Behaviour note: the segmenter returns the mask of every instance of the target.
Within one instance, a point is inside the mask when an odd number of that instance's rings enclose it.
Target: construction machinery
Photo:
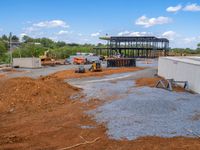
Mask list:
[[[102,71],[102,69],[101,62],[99,61],[93,61],[92,65],[89,70],[90,71],[94,72],[98,72]]]
[[[82,57],[74,57],[73,62],[73,64],[77,65],[84,64],[86,63],[86,59]]]
[[[40,56],[42,66],[43,65],[49,65],[54,66],[56,63],[54,59],[52,59],[49,55],[49,50],[48,50],[44,52],[44,55]]]
[[[75,73],[85,73],[86,71],[84,65],[81,65],[77,67],[79,68],[75,70]]]

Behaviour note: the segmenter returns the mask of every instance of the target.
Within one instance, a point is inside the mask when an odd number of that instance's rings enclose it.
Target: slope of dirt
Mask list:
[[[4,74],[0,74],[0,78],[4,78],[6,76]]]
[[[34,80],[36,79],[27,78],[23,77],[25,78],[15,78],[2,81],[1,80],[0,87],[0,112],[5,111],[12,111],[24,109],[28,111],[36,111],[40,109],[50,108],[57,104],[64,104],[67,98],[74,92],[78,89],[69,85],[69,84],[63,82],[63,81],[56,79],[52,79],[46,80],[42,79]]]
[[[183,150],[196,150],[200,148],[200,143],[199,139],[179,137],[173,138],[147,137],[140,138],[136,140],[132,141],[123,140],[119,141],[113,140],[108,138],[106,134],[106,129],[103,125],[99,125],[95,122],[91,120],[92,119],[83,112],[89,110],[98,105],[98,101],[94,100],[89,103],[82,103],[79,101],[71,101],[67,100],[65,104],[61,105],[55,105],[51,111],[47,112],[43,111],[33,113],[35,114],[26,113],[26,111],[13,113],[4,114],[0,114],[0,149],[22,150],[31,149],[39,149],[54,150],[67,147],[88,141],[92,141],[97,138],[101,138],[99,140],[91,144],[81,145],[72,149],[77,150],[105,150],[103,149],[112,150],[120,149],[123,150],[169,150],[167,149],[174,150],[180,149]]]
[[[124,68],[108,69],[103,69],[103,71],[101,72],[94,72],[86,71],[86,73],[76,73],[74,72],[76,71],[72,70],[61,71],[51,75],[51,77],[54,77],[62,79],[80,78],[89,77],[97,77],[102,76],[109,75],[117,73],[133,72],[136,71],[142,70],[145,68],[136,67],[132,67],[134,68]]]
[[[169,150],[167,149],[174,150],[180,149],[187,150],[195,150],[200,149],[200,139],[179,137],[173,138],[147,137],[136,139],[138,140],[130,141],[125,140],[119,141],[109,139],[106,134],[106,129],[103,125],[99,125],[83,112],[96,108],[95,107],[100,105],[99,101],[94,99],[85,104],[77,100],[72,101],[69,97],[73,94],[78,94],[80,90],[65,83],[61,80],[51,77],[47,77],[35,80],[28,78],[20,78],[10,79],[0,82],[0,149],[20,150],[33,149],[39,149],[54,150],[70,146],[87,141],[91,141],[97,138],[101,138],[99,140],[91,144],[80,145],[72,150],[114,150],[118,149],[125,150]]]
[[[159,81],[159,80],[163,79],[159,77],[152,77],[150,78],[140,78],[135,81],[137,87],[146,86],[151,87],[155,87],[156,85]],[[173,90],[177,92],[185,92],[187,91],[183,88],[179,86],[173,86]]]

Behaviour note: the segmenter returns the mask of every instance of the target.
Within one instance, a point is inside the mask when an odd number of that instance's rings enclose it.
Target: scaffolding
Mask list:
[[[105,55],[109,57],[111,57],[119,55],[122,57],[129,58],[155,58],[161,56],[167,56],[169,51],[169,40],[165,38],[159,38],[152,36],[139,36],[135,37],[129,36],[130,37],[118,36],[114,36],[110,37],[100,37],[101,40],[106,40],[107,42],[107,46],[103,48],[99,47],[97,47],[93,49],[97,55]]]

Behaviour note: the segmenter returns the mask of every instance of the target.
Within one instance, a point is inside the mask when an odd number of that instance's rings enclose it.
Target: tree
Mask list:
[[[25,34],[22,38],[22,41],[26,43],[35,41],[30,37],[26,35]]]
[[[40,39],[36,39],[33,41],[41,44],[45,47],[48,48],[54,48],[55,46],[55,42],[52,40],[47,38],[44,38]]]
[[[5,34],[2,36],[2,40],[6,41],[10,40],[8,38]]]
[[[6,44],[2,41],[0,41],[0,57],[4,55],[5,52],[6,54]]]
[[[71,43],[67,45],[71,46],[79,46],[79,44],[75,43]]]
[[[197,44],[197,49],[200,49],[200,43]]]
[[[67,45],[66,43],[62,41],[58,41],[56,44],[56,46],[60,48],[61,47],[63,47]]]
[[[15,35],[13,35],[11,39],[12,39],[13,42],[19,42],[19,38]]]

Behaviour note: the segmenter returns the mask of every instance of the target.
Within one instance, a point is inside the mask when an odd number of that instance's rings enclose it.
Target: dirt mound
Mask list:
[[[135,149],[136,150],[164,150],[168,149],[172,150],[181,149],[188,149],[195,150],[200,148],[199,139],[179,137],[175,138],[145,137],[132,141],[122,140],[120,141],[109,139],[106,134],[106,129],[103,125],[99,125],[83,112],[93,109],[97,106],[99,101],[94,100],[87,103],[82,103],[79,101],[69,101],[69,96],[79,91],[79,89],[73,87],[55,78],[49,77],[39,79],[35,80],[30,78],[19,78],[6,80],[0,82],[0,106],[2,106],[0,109],[0,149],[54,149],[63,148],[85,142],[85,140],[90,141],[100,137],[99,140],[91,144],[87,144],[78,146],[73,150],[100,150],[105,149],[114,150],[118,149],[129,150]],[[16,113],[1,113],[3,108],[7,111],[13,111]],[[48,111],[38,111],[44,109]],[[33,111],[35,113],[29,113],[29,111]]]
[[[58,104],[62,104],[66,102],[67,98],[73,93],[79,89],[73,87],[66,83],[60,80],[52,78],[39,79],[23,78],[13,78],[15,79],[10,79],[2,81],[1,80],[0,87],[0,111],[14,111],[18,109],[35,110],[47,108],[45,109],[51,109],[54,105]]]
[[[92,77],[99,77],[103,76],[108,75],[119,73],[132,72],[142,70],[145,68],[136,67],[132,67],[134,68],[124,68],[108,69],[103,69],[103,71],[101,72],[94,72],[86,71],[86,73],[81,74],[75,73],[75,70],[71,70],[61,71],[51,75],[51,77],[55,77],[61,79],[66,79],[77,78]]]
[[[0,78],[2,78],[6,76],[4,74],[0,74]]]
[[[159,80],[163,79],[159,77],[153,77],[151,78],[140,78],[135,81],[137,87],[146,86],[151,87],[155,87],[156,85],[159,81]],[[173,86],[173,90],[177,92],[185,92],[187,91],[183,88],[179,86]]]

